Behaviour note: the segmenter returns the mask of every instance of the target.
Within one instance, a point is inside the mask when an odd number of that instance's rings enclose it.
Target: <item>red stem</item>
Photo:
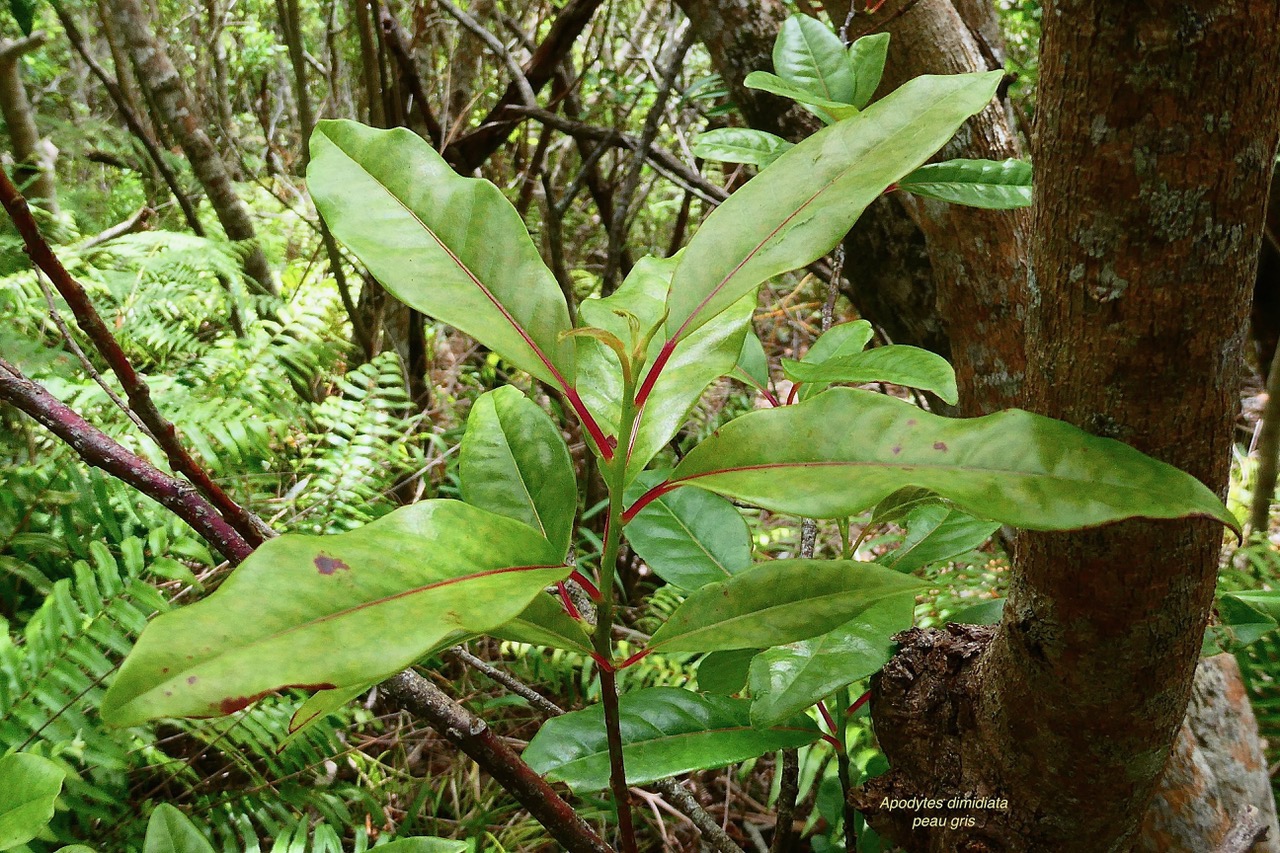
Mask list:
[[[850,716],[857,712],[871,697],[871,691],[869,690],[861,695],[854,703],[850,705],[845,714]]]
[[[574,604],[564,582],[562,581],[557,583],[557,588],[561,599],[562,605],[568,615],[576,620],[581,620],[582,616]]]
[[[789,392],[786,404],[791,406],[795,402],[801,383],[793,383],[793,384]]]
[[[682,485],[681,481],[665,481],[650,489],[645,493],[623,512],[622,519],[624,525],[632,520],[646,506],[654,500]]]
[[[644,406],[656,382],[671,356],[679,340],[673,337],[665,342],[639,389],[635,399],[636,408],[639,409]]]
[[[838,731],[836,724],[824,701],[819,701],[817,706],[820,713],[829,729],[833,734]]]
[[[614,666],[600,668],[600,683],[605,717],[611,769],[610,782],[617,813],[620,839],[623,853],[638,853],[631,810],[629,789],[625,780],[619,719],[619,703]]]
[[[565,386],[564,395],[573,409],[599,451],[601,458],[607,462],[614,458],[614,445],[601,429],[587,408],[574,388]]]
[[[650,648],[637,653],[631,656],[626,659],[615,668],[620,669],[624,669],[633,665],[652,653],[654,649]]]
[[[574,570],[569,577],[580,585],[584,589],[594,602],[598,603],[602,600],[602,596],[596,585],[587,578],[578,570]]]

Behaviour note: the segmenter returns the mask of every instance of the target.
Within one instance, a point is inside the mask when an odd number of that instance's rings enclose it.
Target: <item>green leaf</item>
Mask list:
[[[726,127],[711,130],[698,135],[692,150],[696,157],[722,162],[751,164],[762,168],[767,166],[794,144],[769,132],[746,128]]]
[[[30,753],[13,753],[0,758],[0,850],[6,850],[24,844],[37,836],[53,817],[56,799],[61,791],[65,773],[57,764],[45,758]]]
[[[861,353],[874,335],[872,324],[864,319],[834,325],[819,336],[801,359],[802,362],[815,364]]]
[[[743,80],[746,87],[764,91],[793,100],[803,105],[816,115],[826,124],[833,124],[838,121],[858,114],[858,109],[854,106],[829,99],[771,73],[762,71],[753,71]]]
[[[936,503],[927,503],[912,510],[907,520],[907,534],[902,545],[877,559],[880,564],[901,572],[912,572],[923,566],[942,562],[969,552],[985,543],[999,527],[999,523],[978,519],[947,505]]]
[[[837,34],[816,19],[802,14],[795,14],[785,20],[775,41],[772,55],[775,73],[784,80],[838,105],[852,105],[857,88],[853,65],[843,43]]]
[[[591,639],[582,623],[567,614],[557,597],[546,593],[535,597],[520,615],[498,628],[488,632],[492,637],[533,645],[574,650],[589,656],[593,650]]]
[[[321,690],[308,697],[292,715],[288,728],[289,733],[286,743],[305,728],[339,710],[389,675],[342,688]]]
[[[626,482],[633,480],[686,422],[688,414],[709,384],[733,370],[740,353],[755,301],[754,293],[738,300],[736,304],[674,348],[643,409],[631,447]],[[652,328],[661,322],[677,258],[667,259],[646,258],[637,263],[620,288],[608,298],[585,300],[578,309],[584,323],[610,332],[624,341],[630,341],[631,331],[625,314],[635,317],[642,329]],[[578,337],[581,366],[578,389],[584,402],[599,422],[616,427],[620,415],[621,369],[616,353],[593,338]],[[649,347],[648,358],[652,363],[664,344],[656,338]]]
[[[1280,621],[1280,591],[1243,591],[1223,594],[1219,599],[1217,609],[1221,624],[1217,626],[1228,642],[1221,644],[1224,649],[1238,648],[1253,642],[1276,628]]]
[[[694,235],[676,270],[669,300],[668,337],[684,338],[775,275],[801,267],[829,252],[875,198],[934,154],[966,119],[987,106],[1004,72],[997,71],[981,74],[918,77],[851,118],[819,131],[790,149],[717,208]]]
[[[726,581],[706,585],[690,595],[649,640],[650,648],[672,651],[710,651],[767,647],[800,641],[833,630],[884,599],[901,596],[911,599],[924,586],[920,581],[872,563],[841,560],[793,559],[763,563]]]
[[[35,13],[39,0],[10,0],[9,5],[10,10],[23,35],[30,36],[33,32]]]
[[[816,518],[840,518],[860,513],[906,485],[934,491],[973,515],[1029,529],[1058,530],[1086,527],[1133,517],[1161,518],[1210,517],[1238,531],[1238,523],[1208,488],[1191,476],[1115,440],[1093,436],[1069,424],[1015,409],[975,419],[950,419],[927,413],[904,401],[866,391],[836,387],[797,405],[749,413],[730,422],[692,450],[673,471],[672,483],[695,485],[769,510]]]
[[[958,391],[953,368],[944,358],[926,350],[908,345],[891,345],[815,363],[785,359],[782,363],[784,374],[793,381],[812,384],[820,389],[834,382],[861,384],[876,382],[886,382],[933,392],[945,402],[954,406],[958,401]]]
[[[214,853],[214,848],[190,819],[173,805],[162,803],[153,810],[148,823],[143,853]]]
[[[985,599],[979,603],[966,607],[950,615],[947,621],[958,624],[981,625],[994,625],[1000,623],[1006,598]]]
[[[627,782],[636,786],[687,772],[725,766],[782,748],[795,748],[815,741],[821,735],[815,723],[807,717],[797,717],[765,731],[751,728],[748,701],[715,696],[702,696],[679,688],[656,687],[623,694],[618,704]],[[600,790],[609,784],[609,764],[602,705],[595,706],[548,720],[523,753],[524,761],[550,781],[564,782],[575,791]]]
[[[898,187],[917,195],[952,203],[987,209],[1010,209],[1030,206],[1032,202],[1032,165],[1028,162],[1016,159],[1001,161],[959,159],[923,166],[902,178]]]
[[[689,590],[730,577],[751,567],[751,535],[745,520],[737,509],[723,498],[701,490],[678,490],[653,500],[626,525],[625,534],[632,548],[659,577],[668,582]],[[644,472],[627,492],[627,503],[634,502],[650,487],[665,481],[667,472]]]
[[[742,691],[747,683],[749,667],[753,657],[759,653],[760,649],[737,649],[709,653],[698,662],[697,681],[699,691],[720,695],[732,695]]]
[[[862,109],[870,102],[881,81],[886,60],[890,37],[889,33],[876,33],[859,38],[847,49],[855,75],[856,87],[851,103]]]
[[[417,837],[395,840],[387,844],[371,848],[378,853],[464,853],[471,849],[470,842],[435,837]]]
[[[558,337],[571,326],[565,300],[554,278],[541,259],[516,210],[489,181],[459,177],[426,141],[408,129],[377,130],[346,120],[319,121],[312,136],[308,186],[317,207],[334,235],[347,245],[376,278],[401,301],[472,336],[521,369],[559,388],[570,389],[574,375],[573,344]]]
[[[559,430],[546,413],[513,386],[503,386],[481,396],[473,405],[459,452],[459,469],[462,497],[466,502],[494,513],[521,521],[543,534],[562,554],[567,553],[571,540],[578,499],[576,478],[568,450]]]
[[[76,844],[64,847],[58,849],[57,853],[97,853],[94,849],[85,845]]]
[[[755,656],[750,667],[749,683],[752,696],[751,720],[758,727],[769,726],[803,711],[843,687],[874,674],[893,656],[893,636],[911,627],[914,617],[914,596],[898,595],[875,603],[852,620],[825,634],[803,641],[766,650]]]
[[[770,381],[767,356],[764,351],[763,346],[753,329],[748,328],[740,355],[732,375],[737,379],[746,382],[758,390],[768,390]]]
[[[878,503],[873,510],[869,524],[874,525],[889,523],[905,517],[917,508],[924,505],[939,503],[941,499],[929,490],[908,486],[894,492]]]
[[[148,625],[102,701],[101,715],[111,725],[124,726],[163,716],[216,716],[232,713],[270,693],[291,687],[315,690],[347,687],[407,666],[455,632],[487,632],[520,614],[545,586],[567,576],[561,553],[529,526],[456,501],[433,500],[402,508],[356,530],[332,536],[285,535],[261,545],[211,596],[197,603],[162,615]]]

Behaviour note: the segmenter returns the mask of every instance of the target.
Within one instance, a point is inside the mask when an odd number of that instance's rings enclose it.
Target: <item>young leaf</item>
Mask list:
[[[751,567],[751,536],[745,520],[737,509],[723,498],[701,490],[677,490],[654,500],[643,508],[626,526],[626,537],[633,549],[660,578],[688,590],[694,590],[707,583],[723,580]],[[644,472],[627,492],[628,503],[638,499],[648,488],[664,481],[666,472]]]
[[[749,681],[752,696],[751,721],[757,727],[768,726],[802,712],[839,689],[876,673],[892,656],[894,635],[911,627],[914,617],[914,597],[904,595],[892,597],[874,604],[852,620],[825,634],[800,642],[768,649],[754,657],[750,666]]]
[[[890,38],[890,33],[877,33],[858,38],[848,49],[850,62],[854,70],[856,82],[855,93],[850,102],[861,109],[869,103],[880,83],[885,65]]]
[[[941,499],[931,491],[909,486],[896,491],[879,502],[873,510],[869,524],[876,525],[892,522],[905,517],[920,506],[939,503]]]
[[[761,168],[766,167],[794,144],[769,132],[746,128],[728,127],[714,129],[698,135],[692,150],[696,157],[722,162],[751,164]]]
[[[320,690],[308,697],[293,714],[288,727],[289,733],[283,746],[307,727],[329,715],[335,713],[388,675],[362,683],[337,689]]]
[[[458,176],[423,138],[406,129],[378,130],[349,121],[319,121],[312,136],[308,186],[317,207],[334,235],[347,245],[378,280],[401,301],[476,338],[516,366],[557,387],[570,389],[574,375],[573,342],[558,339],[571,326],[565,300],[554,278],[541,259],[515,209],[489,181]]]
[[[43,757],[27,753],[14,753],[0,758],[0,851],[24,844],[32,839],[47,825],[54,815],[56,800],[62,788],[65,773],[57,764]]]
[[[911,599],[923,585],[918,580],[871,563],[840,560],[793,559],[767,562],[727,580],[703,586],[685,600],[651,638],[649,647],[669,651],[710,651],[766,647],[801,641],[833,630],[883,599],[900,596]]]
[[[754,293],[745,297],[672,350],[642,411],[629,452],[627,482],[634,479],[685,423],[689,412],[711,382],[735,369],[755,302]],[[637,263],[620,288],[608,298],[585,300],[579,308],[584,323],[609,331],[626,342],[631,334],[627,320],[616,311],[634,316],[642,329],[656,326],[662,318],[677,259],[646,258]],[[621,369],[616,353],[595,339],[580,337],[579,391],[587,407],[601,423],[616,424],[620,413],[621,390]],[[647,354],[652,364],[664,343],[654,339]]]
[[[699,691],[719,695],[732,695],[743,690],[747,683],[750,661],[762,650],[758,649],[736,649],[709,653],[700,660],[697,671],[697,683]]]
[[[725,766],[783,748],[793,748],[814,742],[821,735],[815,723],[807,717],[797,717],[765,730],[751,728],[748,701],[715,696],[704,696],[677,688],[657,687],[626,693],[619,698],[620,723],[627,782],[633,786],[692,771]],[[521,756],[536,771],[551,781],[563,782],[576,791],[600,790],[609,784],[609,758],[601,704],[547,720]]]
[[[987,209],[1010,209],[1030,206],[1032,202],[1032,165],[1028,162],[1016,159],[1001,161],[959,159],[923,166],[902,178],[898,184],[899,188],[917,195],[952,203]]]
[[[815,518],[841,518],[862,512],[905,485],[934,491],[975,516],[1030,529],[1059,530],[1086,527],[1133,517],[1161,518],[1210,517],[1238,531],[1238,523],[1211,491],[1195,478],[1115,440],[1093,436],[1069,424],[1015,409],[975,419],[948,419],[925,412],[907,402],[866,391],[836,387],[797,405],[749,413],[730,422],[692,450],[673,471],[672,483],[693,485],[771,510]]]
[[[753,329],[748,328],[737,364],[732,374],[734,378],[745,382],[760,391],[768,390],[770,381],[768,362],[763,346]]]
[[[857,88],[850,56],[837,34],[816,19],[802,14],[795,14],[785,20],[775,41],[772,57],[775,71],[782,79],[838,105],[852,105]]]
[[[285,688],[330,689],[353,685],[409,665],[454,632],[486,632],[519,615],[546,585],[562,579],[571,571],[562,564],[563,554],[529,526],[456,501],[432,500],[405,507],[356,530],[332,536],[285,535],[261,545],[211,596],[197,603],[162,615],[149,624],[102,701],[101,716],[111,725],[132,725],[161,716],[215,716],[233,713],[265,695]]]
[[[805,363],[818,363],[861,353],[873,337],[873,328],[870,322],[865,320],[858,320],[834,325],[819,336],[801,359]]]
[[[904,345],[891,345],[815,363],[785,359],[782,363],[784,374],[793,381],[806,383],[808,394],[802,394],[802,399],[807,399],[834,382],[861,384],[876,382],[887,382],[933,392],[945,402],[954,405],[958,402],[958,391],[953,368],[946,360],[936,354],[920,348]]]
[[[808,108],[826,124],[833,124],[838,121],[855,115],[860,111],[851,105],[832,100],[771,73],[762,71],[753,71],[744,80],[745,86],[794,100]]]
[[[914,509],[907,518],[908,533],[901,546],[877,559],[877,563],[901,572],[912,572],[923,566],[945,561],[969,552],[985,543],[1000,525],[996,522],[985,521],[940,503],[929,503]]]
[[[667,337],[684,338],[774,275],[801,267],[830,251],[875,198],[934,154],[966,119],[987,106],[1004,72],[997,71],[981,74],[925,76],[914,79],[858,115],[824,129],[791,148],[712,213],[692,239],[675,272],[668,304]]]
[[[467,503],[525,523],[542,533],[562,554],[568,552],[578,500],[576,479],[569,453],[559,430],[544,411],[513,386],[503,386],[481,396],[472,408],[459,452],[459,467],[462,497]]]
[[[994,599],[987,599],[964,608],[950,615],[947,621],[959,624],[984,625],[991,625],[998,624],[1002,617],[1005,598],[996,598]]]
[[[149,820],[144,844],[143,853],[214,853],[213,847],[187,815],[168,803],[160,803],[153,811]]]

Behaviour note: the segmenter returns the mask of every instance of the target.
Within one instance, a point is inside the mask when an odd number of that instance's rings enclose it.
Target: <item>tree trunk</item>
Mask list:
[[[167,124],[185,152],[196,177],[204,188],[212,206],[229,239],[248,244],[243,267],[256,289],[265,294],[278,293],[265,257],[257,242],[250,210],[237,194],[221,157],[192,111],[192,100],[167,53],[152,33],[154,28],[137,0],[110,0],[116,21],[133,59],[141,86],[150,93],[159,112],[159,119]]]
[[[1045,7],[1036,152],[1037,184],[1031,244],[1032,285],[1027,314],[1027,386],[1034,409],[1118,439],[1191,473],[1224,494],[1241,372],[1245,321],[1280,114],[1280,84],[1273,73],[1280,56],[1280,5],[1262,0],[1140,5],[1060,0]],[[954,850],[981,840],[997,850],[1120,851],[1131,849],[1183,718],[1216,577],[1222,529],[1208,521],[1127,522],[1085,532],[1021,535],[1004,620],[995,635],[918,636],[912,646],[922,669],[886,668],[873,712],[894,771],[869,785],[860,798],[875,826],[913,851]],[[978,829],[911,830],[908,813],[874,809],[883,793],[926,795],[955,790],[1008,798],[1008,812],[978,812]],[[918,703],[950,681],[947,721]],[[917,712],[911,737],[889,733],[909,706]],[[945,662],[954,669],[940,678],[914,677]]]
[[[41,138],[21,74],[21,60],[24,55],[42,46],[46,38],[44,33],[36,32],[25,38],[12,41],[0,39],[0,113],[7,127],[15,163],[15,179],[21,189],[33,204],[56,216],[59,212],[54,171],[54,156]]]
[[[383,96],[381,82],[381,62],[377,45],[377,36],[375,32],[370,0],[354,0],[353,8],[360,48],[361,75],[363,98],[366,110],[366,122],[375,127],[386,127],[386,121],[383,106]]]

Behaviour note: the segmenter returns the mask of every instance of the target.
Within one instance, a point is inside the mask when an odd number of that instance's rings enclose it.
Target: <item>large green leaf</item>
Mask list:
[[[381,283],[401,301],[472,336],[520,368],[560,388],[570,388],[574,375],[574,346],[558,336],[571,327],[566,302],[554,278],[541,259],[515,209],[489,181],[459,177],[423,138],[407,129],[378,130],[345,120],[319,121],[312,136],[308,186],[317,207],[333,233],[350,248]]]
[[[987,106],[1004,72],[980,74],[918,77],[852,117],[822,130],[796,145],[735,193],[710,215],[693,238],[675,272],[669,301],[668,337],[684,338],[773,276],[805,265],[829,252],[875,198],[934,154],[966,119]]]
[[[15,753],[0,758],[0,851],[24,844],[34,838],[48,823],[54,815],[56,799],[61,791],[65,773],[58,765],[42,757],[27,753]]]
[[[658,576],[670,583],[691,590],[712,582],[723,580],[751,567],[751,535],[745,520],[737,509],[725,499],[706,491],[689,489],[677,491],[661,496],[645,506],[626,526],[626,536],[632,548]],[[665,472],[644,472],[627,492],[628,501],[634,501],[650,487],[663,482]]]
[[[714,129],[698,135],[692,150],[696,157],[722,162],[751,164],[763,168],[771,163],[784,152],[794,146],[791,142],[768,132],[747,128],[728,127]]]
[[[857,89],[854,71],[849,55],[837,34],[816,19],[802,14],[787,17],[775,41],[772,55],[775,74],[785,80],[837,104],[852,104]]]
[[[1029,529],[1055,530],[1085,527],[1133,517],[1165,518],[1212,517],[1237,531],[1238,523],[1208,488],[1191,476],[1115,440],[1093,436],[1069,424],[1015,409],[975,419],[950,419],[933,415],[899,399],[855,389],[833,388],[802,404],[749,413],[727,424],[691,451],[674,470],[672,483],[694,485],[772,510],[817,518],[841,518],[862,512],[905,485],[932,490],[973,515]]]
[[[542,533],[562,554],[568,552],[577,508],[577,483],[569,453],[559,430],[544,411],[513,386],[503,386],[481,396],[473,405],[459,452],[459,468],[462,498],[470,504],[525,523]]]
[[[820,362],[783,360],[782,367],[788,378],[821,389],[834,382],[861,384],[876,382],[887,382],[933,392],[946,403],[954,405],[958,402],[958,391],[953,368],[944,358],[926,350],[908,345],[890,345],[870,350],[828,359]]]
[[[684,424],[690,411],[710,383],[733,370],[740,355],[755,300],[752,292],[674,348],[644,405],[629,452],[627,482],[633,480]],[[647,258],[638,262],[621,287],[608,298],[585,300],[578,309],[583,323],[608,331],[629,344],[633,332],[625,315],[633,316],[642,330],[653,328],[661,322],[676,260]],[[578,338],[580,349],[579,392],[588,409],[609,432],[616,432],[621,400],[621,367],[615,352],[597,340],[583,336]],[[651,342],[648,354],[650,363],[656,358],[664,342],[656,339]]]
[[[669,651],[710,651],[767,647],[801,641],[835,629],[879,601],[895,597],[912,598],[924,585],[914,578],[871,563],[842,560],[793,559],[763,563],[728,580],[706,585],[690,595],[651,637],[649,647]]]
[[[901,572],[911,572],[923,566],[945,561],[969,552],[983,544],[1000,525],[996,522],[979,519],[942,503],[929,502],[913,509],[907,517],[907,535],[900,546],[878,558],[877,562]]]
[[[753,725],[760,727],[772,725],[803,711],[839,689],[875,673],[893,656],[893,635],[912,626],[914,615],[914,600],[912,596],[900,595],[877,602],[850,621],[829,632],[810,639],[765,650],[753,658],[750,666],[749,681],[752,697],[751,717]]]
[[[754,656],[759,653],[761,649],[736,649],[709,653],[699,661],[697,673],[698,691],[720,695],[732,695],[740,692],[746,687],[750,663]]]
[[[794,100],[803,105],[827,124],[832,124],[841,119],[855,115],[859,112],[857,108],[851,105],[832,100],[770,72],[753,71],[744,80],[745,86]]]
[[[149,820],[144,845],[143,853],[214,853],[213,847],[187,815],[170,804],[162,803],[153,810]]]
[[[529,526],[456,501],[433,500],[403,508],[352,532],[326,537],[286,535],[262,544],[211,596],[195,604],[161,615],[146,628],[102,702],[102,718],[113,725],[131,725],[160,716],[213,716],[233,713],[265,695],[289,687],[328,689],[347,687],[407,666],[454,632],[486,632],[519,615],[545,586],[568,576],[562,553]]]
[[[758,730],[750,725],[748,701],[715,696],[704,696],[677,688],[657,687],[626,693],[619,698],[620,722],[627,782],[635,786],[686,772],[724,766],[782,748],[793,748],[813,742],[821,735],[815,723],[807,717],[796,717],[770,729]],[[609,784],[609,761],[602,706],[598,705],[548,720],[523,752],[523,758],[534,770],[577,791],[599,790]]]
[[[848,49],[856,80],[856,90],[851,103],[861,109],[869,103],[881,81],[890,39],[890,33],[875,33],[856,39]]]
[[[1028,162],[1016,159],[1000,161],[959,159],[923,166],[902,178],[898,187],[921,196],[974,207],[993,209],[1008,209],[1026,207],[1032,203],[1032,165]]]

